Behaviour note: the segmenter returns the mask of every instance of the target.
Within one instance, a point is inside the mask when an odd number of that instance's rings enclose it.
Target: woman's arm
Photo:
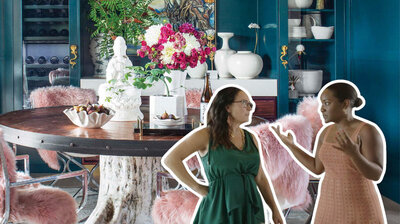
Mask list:
[[[339,131],[336,136],[339,146],[334,145],[335,148],[345,153],[351,157],[353,163],[363,176],[371,180],[378,181],[381,177],[383,173],[384,151],[383,136],[381,136],[377,129],[371,125],[365,125],[360,131],[358,138],[356,143],[349,137],[347,133],[343,131]]]
[[[262,168],[263,160],[260,159],[260,164],[257,176],[255,177],[255,181],[265,201],[271,209],[273,222],[276,224],[283,224],[283,216],[278,204],[273,195],[271,188],[273,187],[263,170]],[[257,140],[253,134],[252,135],[253,141],[259,150],[259,145]],[[262,153],[260,153],[260,156],[262,156]]]
[[[200,195],[205,196],[208,192],[208,187],[197,182],[188,172],[184,166],[183,160],[193,153],[199,150],[202,151],[207,149],[208,145],[209,136],[207,128],[203,128],[187,135],[181,140],[177,143],[163,156],[162,160],[162,165],[182,184],[186,187],[192,189]]]
[[[320,175],[324,172],[324,168],[322,163],[319,158],[319,153],[322,142],[326,133],[326,129],[324,129],[320,135],[317,135],[317,142],[318,140],[317,146],[314,150],[316,151],[314,155],[307,151],[300,145],[295,141],[294,137],[290,131],[287,136],[281,132],[280,125],[274,126],[270,125],[270,129],[274,134],[277,139],[280,139],[283,144],[287,146],[287,148],[291,151],[293,155],[297,160],[300,163],[307,169],[311,172],[316,175]]]

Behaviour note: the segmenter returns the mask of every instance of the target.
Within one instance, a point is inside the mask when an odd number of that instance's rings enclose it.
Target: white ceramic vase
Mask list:
[[[215,56],[215,66],[218,73],[221,78],[228,78],[232,77],[231,73],[229,72],[228,65],[228,58],[237,52],[229,48],[229,39],[234,36],[234,33],[226,32],[218,32],[218,36],[222,38],[223,41],[221,49],[217,50]]]
[[[171,73],[165,73],[165,76],[167,76],[171,77],[172,80],[171,83],[167,81],[166,82],[170,92],[170,95],[177,96],[183,96],[184,100],[184,115],[187,115],[187,109],[185,91],[185,83],[187,74],[187,70],[183,71],[177,70],[171,70]],[[165,89],[165,94],[167,94],[167,92]]]
[[[229,71],[235,78],[240,79],[250,79],[254,78],[259,75],[263,67],[263,62],[260,56],[251,52],[252,51],[238,51],[237,53],[229,57],[228,61],[228,65]]]
[[[193,68],[189,67],[191,66],[187,67],[187,70],[188,74],[191,78],[198,79],[202,79],[207,71],[208,67],[207,63],[205,62],[201,64],[200,61],[198,61],[197,66]]]
[[[94,77],[105,78],[106,76],[106,70],[109,59],[107,59],[103,57],[100,56],[100,43],[103,39],[101,33],[99,36],[92,39],[91,39],[89,47],[89,51],[91,56],[92,62],[94,66]]]
[[[322,85],[323,75],[323,71],[321,70],[289,70],[289,75],[292,76],[298,76],[299,78],[295,85],[296,90],[298,90],[299,96],[314,96],[321,89]]]

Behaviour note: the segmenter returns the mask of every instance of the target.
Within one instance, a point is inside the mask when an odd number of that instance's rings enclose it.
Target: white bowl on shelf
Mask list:
[[[306,36],[306,30],[304,26],[294,26],[289,28],[289,35],[288,33],[289,38],[305,38]]]
[[[312,25],[311,30],[315,39],[330,39],[332,37],[334,30],[334,26],[325,27],[323,26],[313,26]]]
[[[313,1],[314,0],[288,0],[288,7],[291,8],[308,8],[312,5]]]

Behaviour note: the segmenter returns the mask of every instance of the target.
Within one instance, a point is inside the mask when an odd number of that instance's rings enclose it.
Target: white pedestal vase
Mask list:
[[[184,102],[184,108],[183,106],[184,115],[187,115],[187,109],[185,91],[185,84],[187,73],[187,71],[173,70],[172,69],[170,74],[166,73],[165,72],[165,76],[168,76],[172,78],[172,80],[170,84],[167,80],[166,82],[170,92],[170,95],[177,96],[183,96]],[[166,92],[165,90],[165,94],[167,94]]]
[[[218,36],[222,38],[223,42],[221,49],[217,50],[215,54],[215,66],[218,73],[221,78],[228,78],[232,77],[232,75],[229,71],[228,66],[228,60],[230,56],[236,53],[237,52],[229,48],[229,40],[232,36],[233,38],[234,33],[224,32],[218,32]]]
[[[208,66],[206,62],[205,62],[201,64],[200,61],[198,61],[197,66],[193,68],[190,67],[190,66],[186,68],[188,75],[192,78],[196,79],[200,79],[204,78],[206,71],[207,73]]]
[[[263,62],[260,56],[251,52],[252,51],[238,51],[237,53],[229,57],[228,61],[228,65],[229,71],[235,78],[240,79],[250,79],[254,78],[259,75],[262,70],[263,66]]]

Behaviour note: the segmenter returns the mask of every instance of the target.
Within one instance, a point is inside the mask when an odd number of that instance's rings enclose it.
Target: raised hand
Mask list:
[[[362,142],[361,143],[361,138],[358,134],[357,141],[357,143],[356,143],[350,138],[345,130],[341,130],[337,132],[336,137],[335,137],[339,145],[333,145],[333,147],[343,152],[349,156],[352,157],[360,153],[361,146]]]
[[[294,144],[294,138],[290,131],[287,136],[285,134],[281,132],[282,127],[278,124],[276,126],[270,125],[271,129],[277,134],[274,136],[278,136],[284,144],[289,146]]]

